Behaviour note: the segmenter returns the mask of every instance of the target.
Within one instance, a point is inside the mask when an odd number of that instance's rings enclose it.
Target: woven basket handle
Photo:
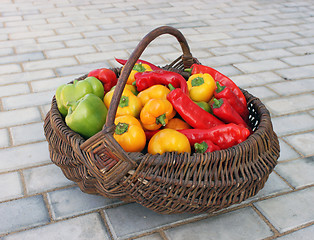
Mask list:
[[[167,34],[173,35],[177,39],[180,44],[183,53],[182,58],[184,66],[189,67],[193,58],[186,40],[182,33],[178,30],[172,27],[168,26],[163,26],[155,29],[148,33],[139,43],[130,56],[123,69],[114,92],[108,112],[105,127],[109,128],[113,126],[115,118],[116,113],[123,90],[126,84],[128,78],[134,66],[141,55],[145,49],[149,44],[151,42],[160,35]]]

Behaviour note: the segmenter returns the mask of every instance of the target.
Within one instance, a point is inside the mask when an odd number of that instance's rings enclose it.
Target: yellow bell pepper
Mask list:
[[[206,73],[204,74],[194,74],[190,76],[187,82],[190,97],[193,101],[202,102],[200,101],[208,102],[213,97],[216,86],[216,84],[214,80],[211,75],[210,75]]]
[[[137,118],[139,117],[142,107],[141,101],[128,89],[126,87],[123,91],[117,110],[116,116],[129,115],[133,116]],[[114,90],[113,88],[112,90],[107,93],[106,94],[104,98],[104,102],[108,110],[113,96]]]
[[[170,91],[168,88],[162,85],[154,85],[142,91],[137,95],[138,97],[141,101],[143,106],[151,99],[166,99],[167,95]]]
[[[138,72],[152,71],[151,67],[149,65],[141,63],[136,63],[131,71],[131,72],[128,78],[127,83],[128,84],[132,84],[135,80],[135,79],[134,75]],[[124,68],[123,66],[122,70],[123,72],[123,68]]]
[[[156,130],[160,128],[161,126],[165,126],[168,122],[168,121],[174,117],[176,113],[172,105],[168,100],[160,99],[150,99],[144,106],[140,114],[140,119],[144,129],[149,130]]]
[[[113,135],[116,140],[126,152],[141,152],[144,148],[146,144],[146,138],[145,133],[142,127],[140,122],[134,117],[130,115],[123,115],[125,116],[120,116],[116,118],[115,119],[115,123],[116,127],[114,135]]]
[[[138,94],[138,92],[135,86],[130,84],[126,84],[124,90],[126,88],[130,90],[133,94],[137,96]],[[114,86],[110,89],[110,91],[115,89],[116,85]]]
[[[191,153],[191,147],[188,138],[183,134],[173,129],[163,129],[159,131],[150,139],[148,146],[148,153],[153,154],[161,154],[165,152],[176,152],[181,153],[186,152]]]

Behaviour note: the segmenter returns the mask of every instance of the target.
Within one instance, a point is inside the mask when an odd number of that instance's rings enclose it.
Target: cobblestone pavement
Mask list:
[[[278,239],[282,240],[301,239],[313,239],[314,233],[314,94],[314,0],[295,1],[275,0],[270,1],[246,0],[198,0],[194,1],[180,0],[169,1],[163,0],[80,0],[0,0],[0,210],[0,240],[25,239],[138,239],[144,240],[221,239]],[[140,40],[151,30],[162,25],[173,26],[180,30],[187,39],[193,55],[206,65],[212,66],[233,79],[237,84],[262,100],[271,113],[274,128],[280,139],[281,153],[278,164],[263,189],[254,197],[240,204],[214,214],[190,214],[160,215],[135,203],[124,203],[117,200],[82,193],[76,185],[64,177],[60,169],[51,163],[43,131],[43,120],[50,107],[50,103],[57,87],[98,67],[117,67],[114,57],[127,58]],[[141,57],[159,65],[168,64],[181,54],[180,46],[172,36],[162,36],[154,41]]]

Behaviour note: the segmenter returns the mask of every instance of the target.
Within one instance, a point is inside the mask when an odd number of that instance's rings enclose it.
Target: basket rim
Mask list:
[[[251,135],[250,134],[246,140],[227,149],[215,150],[221,152],[226,152],[231,150],[229,149],[235,149],[240,148],[247,143],[247,141],[253,138],[260,137],[261,133],[265,131],[269,127],[266,125],[271,125],[272,129],[272,124],[270,114],[266,107],[259,98],[254,96],[246,90],[239,88],[244,94],[246,98],[251,97],[252,99],[247,103],[250,104],[253,102],[255,103],[253,105],[259,104],[258,109],[261,113],[260,120],[258,125]],[[51,106],[50,110],[48,111],[47,116],[50,115],[54,115],[52,119],[56,121],[56,119],[60,121],[58,125],[59,131],[62,132],[68,141],[68,144],[73,144],[73,142],[79,145],[83,144],[87,140],[82,137],[77,133],[70,129],[66,124],[63,117],[59,112],[56,101],[55,94],[52,99]],[[212,154],[212,152],[202,153],[198,153],[194,152],[189,154],[191,156],[195,154],[198,155],[208,154]],[[85,74],[73,80],[81,80],[87,77],[87,74]],[[122,69],[120,68],[109,68],[113,70]],[[148,153],[143,153],[143,155],[148,155],[146,154],[153,155]],[[74,81],[71,81],[66,84],[72,83]],[[158,154],[159,155],[163,155],[168,153]],[[129,155],[131,153],[125,152]],[[186,153],[181,153],[184,154]]]

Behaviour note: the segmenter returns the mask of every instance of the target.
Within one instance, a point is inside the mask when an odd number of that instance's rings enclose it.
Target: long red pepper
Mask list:
[[[195,152],[199,153],[212,152],[218,150],[220,150],[220,147],[215,144],[210,140],[208,139],[203,140],[201,143],[195,143],[194,146]]]
[[[231,89],[225,86],[222,86],[218,83],[220,82],[216,82],[217,87],[214,93],[214,97],[218,99],[225,98],[223,99],[227,99],[230,104],[233,108],[233,109],[237,111],[242,118],[247,122],[248,122],[248,120],[249,112],[247,108],[240,100]]]
[[[216,126],[223,125],[224,125],[224,123],[211,114],[207,112],[190,99],[187,94],[184,93],[181,88],[177,88],[173,90],[167,95],[168,102],[169,100],[177,112],[188,124],[194,128],[204,129],[208,129]]]
[[[191,145],[194,146],[195,143],[199,143],[207,139],[211,140],[211,141],[222,149],[226,149],[233,146],[238,144],[246,140],[250,134],[250,131],[246,128],[232,123],[226,124],[217,126],[210,129],[191,129],[177,130],[184,134],[188,139]]]
[[[214,79],[214,80],[219,82],[222,85],[229,87],[238,97],[242,103],[242,104],[246,106],[247,104],[246,99],[244,95],[237,85],[230,79],[218,71],[210,67],[198,64],[193,64],[191,67],[191,74],[206,73],[210,74]]]
[[[227,99],[223,98],[219,99],[213,98],[212,110],[213,110],[214,115],[218,117],[218,118],[226,123],[234,123],[240,125],[244,127],[249,128],[245,121],[242,118],[238,113],[238,112],[234,110],[234,109],[230,104]]]
[[[139,59],[136,63],[139,63],[146,64],[150,66],[152,70],[159,70],[162,69],[157,66],[151,63],[144,60]],[[124,65],[126,64],[127,60],[121,59],[119,59],[115,58],[116,61],[121,64]]]
[[[188,95],[188,89],[186,81],[183,76],[177,73],[169,71],[163,70],[157,70],[153,71],[139,72],[134,75],[136,82],[136,86],[138,91],[141,91],[150,87],[154,85],[160,84],[168,86],[170,84],[174,86],[176,88],[181,88],[184,93]]]

